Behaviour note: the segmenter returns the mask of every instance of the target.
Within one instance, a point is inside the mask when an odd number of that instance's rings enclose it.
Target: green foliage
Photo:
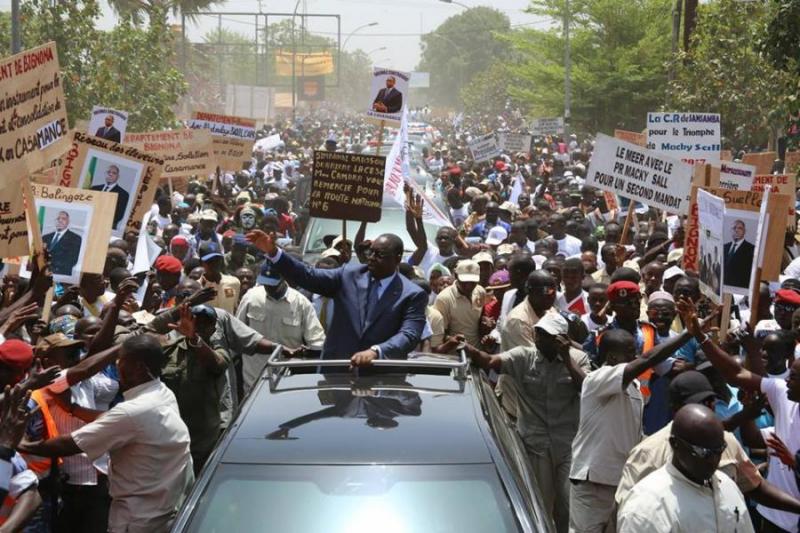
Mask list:
[[[224,3],[224,0],[107,0],[110,7],[123,19],[129,20],[136,25],[141,25],[148,18],[152,19],[154,15],[162,16],[162,20],[166,21],[166,14],[171,10],[173,14],[182,13],[188,13],[205,10],[215,5]]]
[[[800,74],[800,0],[780,0],[771,3],[766,30],[760,39],[761,50],[766,54],[776,68]]]
[[[506,33],[510,31],[510,23],[506,15],[492,8],[486,7],[475,7],[449,18],[432,32],[421,36],[422,56],[417,70],[431,72],[431,86],[429,93],[432,103],[453,107],[458,105],[461,88],[469,84],[475,76],[489,69],[493,64],[503,62],[509,58],[509,47],[507,43],[494,37],[499,33]]]
[[[48,0],[26,0],[22,5],[23,47],[31,48],[49,41],[56,41],[62,70],[69,120],[74,125],[76,120],[88,119],[93,105],[102,105],[129,111],[129,131],[140,131],[161,129],[177,124],[173,107],[187,88],[182,76],[174,65],[174,38],[166,24],[166,12],[155,10],[147,27],[135,24],[131,18],[123,19],[110,33],[96,29],[100,14],[99,3],[95,0],[52,2]]]
[[[639,130],[644,127],[647,112],[658,109],[665,99],[671,30],[670,22],[671,0],[609,0],[569,1],[571,20],[570,26],[572,97],[571,115],[573,127],[583,131],[599,131],[610,133],[616,128]],[[510,80],[508,91],[530,116],[561,116],[564,111],[564,40],[561,25],[548,29],[520,29],[504,37],[514,51],[514,58],[508,67],[517,75]],[[529,12],[563,20],[565,0],[532,0]]]
[[[697,27],[693,35],[690,54],[681,53],[678,59],[676,78],[672,86],[673,108],[679,111],[717,112],[721,114],[723,135],[736,146],[747,144],[752,146],[765,145],[770,135],[786,115],[792,80],[788,73],[778,70],[757,48],[760,37],[768,32],[769,9],[760,2],[741,2],[734,0],[719,0],[699,6]]]
[[[503,113],[507,102],[512,99],[509,90],[509,80],[516,73],[506,65],[496,62],[485,71],[477,74],[469,84],[461,90],[461,96],[465,109],[472,110],[472,115],[481,115],[485,117],[495,117]]]

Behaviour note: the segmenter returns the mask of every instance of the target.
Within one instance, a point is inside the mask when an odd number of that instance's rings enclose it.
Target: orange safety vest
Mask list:
[[[57,437],[59,433],[52,415],[50,411],[42,388],[32,392],[31,397],[37,404],[42,414],[48,439]],[[27,463],[29,468],[36,474],[39,479],[45,479],[49,474],[52,467],[52,458],[39,456],[30,454],[22,454]],[[61,464],[61,459],[57,458],[57,464]]]
[[[656,330],[651,324],[645,323],[640,323],[639,325],[643,335],[643,349],[642,353],[646,353],[655,346],[656,334]],[[636,378],[640,381],[640,388],[645,404],[648,403],[651,393],[649,385],[654,371],[651,367]],[[596,336],[596,344],[599,350],[599,344],[603,334],[602,332]]]

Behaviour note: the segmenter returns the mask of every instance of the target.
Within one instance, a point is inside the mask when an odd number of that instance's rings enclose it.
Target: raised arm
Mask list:
[[[627,387],[633,380],[647,370],[652,368],[666,359],[692,338],[692,334],[686,331],[681,334],[657,345],[653,348],[627,364],[623,374],[623,389]]]
[[[465,344],[464,348],[466,354],[471,360],[475,364],[485,370],[489,370],[491,369],[500,372],[502,365],[502,359],[497,355],[489,354],[469,344]]]
[[[415,195],[411,192],[407,191],[407,199],[405,215],[407,232],[417,248],[410,257],[409,262],[414,265],[419,265],[422,261],[428,249],[428,245],[424,227],[422,220],[423,200],[419,195]]]

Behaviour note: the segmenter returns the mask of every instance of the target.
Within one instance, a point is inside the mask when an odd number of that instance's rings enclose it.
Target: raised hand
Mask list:
[[[8,385],[5,386],[3,399],[0,402],[0,446],[10,449],[16,448],[21,440],[25,430],[30,413],[27,407],[30,396],[30,392],[19,384],[12,388]]]
[[[194,316],[192,315],[188,305],[185,303],[180,306],[180,313],[178,322],[168,324],[168,327],[182,335],[188,339],[194,339],[196,336],[196,321]]]
[[[247,233],[246,238],[255,246],[260,250],[270,255],[273,255],[277,249],[276,238],[274,232],[269,233],[256,229]]]
[[[114,300],[116,304],[121,306],[123,304],[139,289],[139,284],[135,277],[128,277],[119,284]]]
[[[21,307],[13,311],[5,322],[0,327],[0,335],[4,336],[10,332],[16,331],[25,324],[38,319],[40,315],[38,306],[35,302]]]
[[[696,306],[691,300],[684,298],[679,298],[676,304],[679,313],[687,330],[694,336],[699,336],[702,332],[702,327],[699,321]]]
[[[794,454],[791,453],[783,441],[773,432],[772,432],[770,436],[766,438],[766,444],[770,450],[769,454],[778,458],[784,465],[788,466],[794,470],[796,466],[796,462]]]
[[[40,389],[52,383],[61,371],[61,368],[57,365],[43,369],[41,360],[37,358],[34,362],[26,380],[25,380],[19,384],[27,390],[31,391]]]

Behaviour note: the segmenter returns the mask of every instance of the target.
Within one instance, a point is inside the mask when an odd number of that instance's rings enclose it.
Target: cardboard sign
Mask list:
[[[513,154],[520,153],[530,154],[532,135],[515,133],[502,132],[498,134],[499,146],[505,152]]]
[[[767,188],[774,194],[781,194],[790,196],[794,198],[796,191],[796,175],[782,174],[773,175],[773,174],[755,175],[751,191],[762,192]],[[787,219],[789,227],[794,227],[796,214],[795,203],[792,201],[788,207]]]
[[[720,155],[721,162],[722,161],[733,161],[733,155],[731,150],[721,150]]]
[[[34,196],[38,223],[41,233],[43,243],[49,252],[54,281],[77,284],[81,273],[103,273],[117,199],[113,193],[35,184],[30,184]]]
[[[537,118],[532,121],[530,129],[533,135],[538,136],[553,135],[564,134],[564,121],[563,117],[556,117],[554,118]]]
[[[707,113],[694,113],[650,112],[647,117],[647,148],[670,155],[690,164],[719,163],[721,147],[720,114]]]
[[[402,118],[402,111],[407,102],[410,73],[378,67],[375,66],[371,82],[370,100],[366,108],[366,114],[369,118],[398,125]]]
[[[704,293],[715,303],[719,304],[722,299],[724,257],[723,252],[723,232],[725,209],[725,204],[724,200],[701,189],[697,193],[698,218],[700,226],[698,246],[699,280]]]
[[[160,157],[143,152],[136,147],[112,142],[75,130],[72,140],[72,145],[63,158],[58,172],[59,178],[58,185],[62,186],[114,193],[117,198],[112,214],[112,234],[116,237],[122,237],[125,231],[139,231],[145,213],[150,209],[164,164]]]
[[[251,141],[251,145],[255,142],[256,120],[248,118],[194,111],[191,119],[187,121],[187,127],[194,129],[208,129],[215,136],[227,137]]]
[[[784,172],[788,174],[796,174],[798,170],[798,164],[800,164],[800,151],[787,151],[785,154],[784,165]]]
[[[33,172],[44,166],[52,159],[65,151],[68,146],[68,135],[67,114],[58,58],[56,44],[52,42],[0,60],[0,158],[0,168],[23,161],[28,171]]]
[[[127,128],[128,116],[127,112],[99,106],[94,106],[91,113],[91,117],[86,131],[90,134],[110,141],[120,143],[125,141],[125,136]]]
[[[141,151],[157,155],[164,159],[164,168],[160,179],[177,178],[196,175],[207,176],[214,173],[216,165],[214,160],[212,135],[208,130],[198,129],[183,129],[141,133],[129,133],[126,139],[126,144],[137,147]]]
[[[671,157],[598,133],[594,150],[587,173],[586,184],[672,213],[687,214],[689,208],[688,204],[693,168],[689,165]]]
[[[386,157],[323,151],[315,151],[311,189],[309,203],[310,215],[323,218],[376,222],[381,219],[385,161]]]
[[[777,157],[777,152],[761,152],[757,153],[745,153],[742,159],[742,163],[753,165],[756,167],[756,174],[771,174],[774,162]]]
[[[739,220],[745,223],[744,238],[753,246],[759,225],[759,212],[762,201],[762,193],[750,191],[735,191],[714,187],[703,187],[707,192],[723,199],[726,206],[723,228],[723,254],[726,254],[725,246],[734,240],[734,221]],[[762,280],[777,281],[780,274],[785,228],[784,218],[780,214],[785,213],[793,197],[781,194],[770,195],[770,203],[769,207],[770,219],[777,222],[769,224],[768,235],[764,248],[764,261],[762,275]],[[746,270],[747,280],[736,278],[743,276],[739,269],[745,262],[740,256],[748,254],[750,246],[744,246],[743,252],[738,258],[724,257],[723,261],[727,260],[728,264],[723,266],[723,272],[727,270],[728,274],[723,274],[723,290],[737,294],[747,294],[750,280],[749,276],[755,269],[755,264],[752,259]],[[698,271],[699,264],[698,260],[699,238],[698,232],[699,218],[690,216],[687,220],[683,270]],[[697,214],[697,191],[701,188],[695,185],[692,189],[691,198],[691,211]],[[726,251],[730,253],[730,245]]]
[[[473,138],[468,145],[473,158],[475,162],[480,162],[490,160],[502,154],[498,144],[494,133],[490,133],[482,136]]]
[[[718,183],[719,187],[730,190],[739,190],[748,191],[752,189],[754,179],[756,170],[754,166],[745,164],[726,161],[720,161],[719,172],[719,179]]]
[[[243,167],[243,163],[251,162],[253,142],[229,137],[224,137],[212,135],[212,146],[215,161],[222,171],[240,171]]]
[[[2,181],[0,187],[0,258],[21,257],[29,254],[28,228],[25,205],[24,188],[20,186],[20,180],[24,178],[25,168],[21,163],[15,166],[15,170],[10,168],[5,171],[23,174],[19,176],[6,175],[7,179]]]
[[[639,146],[646,147],[646,137],[643,133],[624,130],[616,129],[614,131],[614,137],[616,138]]]

